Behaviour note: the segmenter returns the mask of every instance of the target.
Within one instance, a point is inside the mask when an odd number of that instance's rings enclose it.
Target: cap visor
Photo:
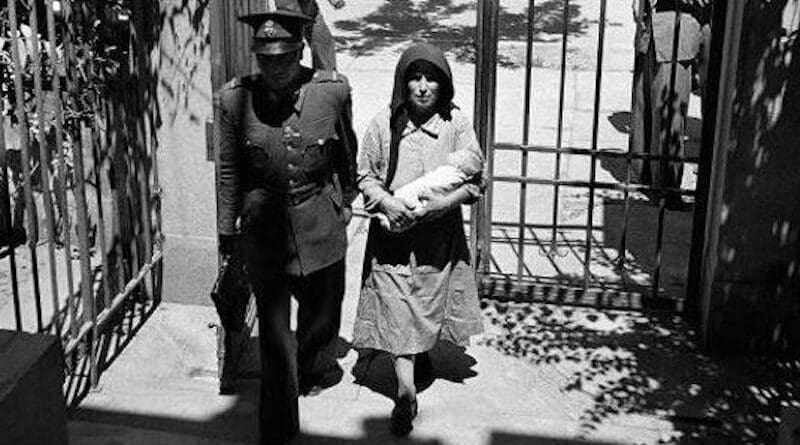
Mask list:
[[[251,50],[254,54],[265,55],[279,55],[301,50],[304,46],[302,42],[292,41],[274,41],[264,42],[254,41],[251,46]]]

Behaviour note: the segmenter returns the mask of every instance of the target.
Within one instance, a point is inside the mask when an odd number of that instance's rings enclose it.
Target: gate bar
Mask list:
[[[105,141],[99,128],[100,124],[100,118],[103,114],[103,108],[99,102],[99,98],[95,98],[92,105],[95,116],[91,126],[92,144],[93,156],[95,160],[93,167],[93,174],[96,182],[95,186],[97,190],[96,195],[98,239],[102,255],[101,274],[104,302],[104,307],[108,307],[111,303],[111,291],[109,279],[109,275],[110,271],[108,261],[107,239],[105,235],[106,225],[101,193],[102,189],[102,181],[101,177],[104,165],[107,161],[107,150],[105,147]],[[94,70],[93,66],[90,65],[89,70]]]
[[[494,133],[497,51],[497,43],[499,15],[499,0],[485,0],[478,2],[477,27],[475,93],[474,117],[473,121],[480,145],[486,157],[486,171],[489,175],[493,174],[494,152],[493,147]],[[482,202],[473,207],[471,220],[475,221],[473,229],[477,236],[473,236],[473,257],[481,272],[486,275],[489,271],[489,263],[491,259],[491,217],[493,184],[491,178],[486,179],[486,190]]]
[[[64,237],[64,253],[66,270],[67,290],[67,308],[74,299],[74,282],[71,253],[72,249],[71,232],[70,234],[71,221],[68,209],[68,201],[66,171],[66,161],[64,153],[64,113],[61,95],[61,86],[58,59],[55,49],[55,45],[49,45],[49,57],[52,64],[53,74],[51,83],[55,98],[55,121],[56,135],[55,139],[58,164],[57,178],[60,188],[60,198],[63,207],[60,212],[62,223],[62,233]],[[53,0],[47,0],[46,6],[48,34],[55,43],[57,33],[55,21]],[[55,309],[60,312],[60,305]]]
[[[516,144],[502,143],[496,143],[492,145],[495,150],[516,151],[527,151],[547,153],[553,153],[560,152],[564,154],[582,155],[589,156],[592,154],[592,150],[587,148],[567,147],[557,148],[544,146],[530,145],[528,146]],[[670,161],[692,162],[695,163],[699,162],[699,156],[681,155],[664,155],[648,153],[630,153],[619,151],[609,151],[599,150],[594,154],[599,157],[625,158],[629,156],[634,159],[657,160],[663,158]]]
[[[675,103],[676,99],[675,88],[677,72],[677,60],[680,41],[681,19],[682,12],[679,7],[676,7],[674,23],[672,49],[670,73],[670,81],[668,99],[668,113],[666,125],[664,125],[662,116],[661,133],[666,128],[667,134],[664,141],[659,140],[660,153],[663,153],[666,149],[669,154],[669,147],[672,140],[676,138],[681,138],[683,134],[673,135],[672,127],[675,114]],[[659,162],[660,176],[662,184],[658,184],[662,192],[659,201],[659,209],[656,244],[656,256],[655,261],[656,265],[653,277],[653,297],[657,294],[659,286],[663,257],[663,239],[665,216],[666,198],[663,191],[666,190],[663,186],[663,181],[667,177],[669,164],[667,160],[662,157]],[[683,141],[677,140],[680,145]]]
[[[98,380],[98,366],[96,354],[96,310],[93,295],[93,278],[91,270],[91,260],[89,256],[88,235],[88,221],[83,159],[83,144],[79,119],[75,119],[72,123],[71,127],[73,135],[73,153],[75,189],[74,193],[77,211],[79,253],[81,269],[81,289],[84,315],[88,310],[89,322],[89,335],[88,344],[90,367],[90,383],[93,388],[97,386]],[[64,1],[64,9],[66,28],[64,37],[65,55],[65,60],[74,60],[75,55],[72,43],[72,10],[70,1]],[[77,85],[72,74],[73,69],[66,69],[68,89],[73,95],[77,94]]]
[[[535,18],[534,14],[535,10],[534,0],[529,0],[528,11],[526,66],[523,131],[522,139],[524,146],[529,144],[531,104],[532,76],[533,42],[533,27]],[[525,268],[525,242],[524,224],[526,220],[527,206],[527,183],[520,183],[519,212],[518,241],[517,252],[518,256],[517,269],[518,285],[522,284],[523,275]],[[521,176],[525,177],[528,175],[529,151],[522,151],[521,158]]]
[[[598,34],[597,65],[595,83],[595,91],[592,136],[590,160],[589,199],[587,213],[588,221],[586,231],[586,250],[584,256],[584,288],[588,289],[590,282],[590,270],[591,254],[593,233],[592,229],[594,213],[595,191],[594,185],[596,178],[596,167],[598,144],[598,135],[603,63],[607,0],[601,0],[600,11],[600,17]]]
[[[8,160],[4,129],[5,125],[4,115],[0,112],[0,169],[0,187],[2,187],[2,201],[0,201],[0,206],[2,206],[2,213],[5,217],[3,222],[6,227],[12,231],[9,235],[13,235],[13,220],[11,213],[9,183],[7,163]],[[16,254],[13,239],[9,239],[8,255],[9,259],[10,274],[16,331],[21,331],[22,327],[20,301],[19,296],[18,279],[16,267]]]
[[[557,128],[556,149],[562,148],[562,138],[564,115],[564,101],[566,77],[566,63],[568,39],[569,9],[569,0],[564,0],[563,14],[561,63],[559,95],[558,120]],[[549,255],[558,255],[556,240],[556,231],[555,227],[558,222],[559,192],[559,184],[555,182],[552,215],[553,228],[552,233],[550,251],[546,253]],[[561,178],[561,152],[556,150],[556,157],[554,179],[558,182]]]
[[[37,331],[42,333],[43,327],[41,300],[41,295],[39,286],[38,257],[36,250],[38,239],[38,217],[36,212],[31,180],[30,161],[30,149],[29,132],[24,105],[24,95],[22,77],[22,65],[19,44],[20,39],[17,16],[17,0],[8,1],[9,9],[9,17],[12,40],[12,57],[14,64],[14,84],[17,107],[18,130],[21,156],[26,211],[28,215],[28,246],[30,250],[31,269],[34,292],[34,298],[37,321]]]
[[[142,216],[142,229],[144,233],[144,257],[149,262],[153,262],[153,236],[151,215],[152,195],[149,185],[150,167],[147,161],[146,130],[144,117],[147,104],[143,99],[144,94],[136,94],[136,108],[142,117],[136,120],[136,130],[140,148],[137,152],[138,167],[137,172],[139,191],[141,196],[140,209]],[[138,73],[139,68],[146,65],[147,55],[138,50],[134,59],[132,68]],[[135,47],[140,34],[135,20],[131,24],[131,45]],[[141,15],[142,2],[134,2],[133,11],[134,16]],[[153,294],[152,282],[145,282],[145,287],[148,291],[147,298],[152,300]],[[137,81],[137,88],[142,89],[144,84]]]
[[[48,252],[51,293],[53,308],[53,316],[51,324],[55,329],[55,333],[60,339],[61,331],[61,323],[59,314],[58,285],[55,250],[55,221],[52,197],[53,193],[50,178],[50,156],[47,139],[44,96],[41,73],[43,68],[41,58],[38,16],[39,12],[38,1],[32,1],[30,19],[32,51],[32,65],[39,129],[38,133],[39,149],[39,169],[41,185],[47,228],[47,248]],[[55,44],[54,36],[50,36]],[[57,152],[62,147],[56,147]],[[55,59],[50,62],[55,64]],[[55,71],[53,77],[57,77]],[[54,94],[60,94],[56,90]]]
[[[72,52],[71,47],[69,18],[70,4],[69,0],[62,3],[62,12],[65,18],[65,24],[63,28],[64,62],[66,87],[69,93],[73,93],[74,90],[70,82],[71,76],[71,69],[70,65]],[[78,318],[78,305],[80,296],[71,292],[68,302],[67,309],[70,322],[70,334],[72,339],[80,338],[79,332],[82,323],[90,323],[84,320],[83,317]],[[75,190],[73,190],[73,197],[75,197]],[[65,348],[65,355],[69,355]],[[81,283],[79,289],[83,289]],[[65,126],[67,121],[64,121]]]

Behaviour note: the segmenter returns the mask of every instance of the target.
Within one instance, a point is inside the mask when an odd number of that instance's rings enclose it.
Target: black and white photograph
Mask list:
[[[800,0],[0,0],[0,445],[651,445],[732,444],[800,445]]]

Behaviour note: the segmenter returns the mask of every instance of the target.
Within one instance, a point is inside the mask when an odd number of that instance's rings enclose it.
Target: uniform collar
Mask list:
[[[305,67],[304,66],[299,78],[300,84],[299,88],[295,91],[296,99],[294,105],[295,112],[299,115],[301,113],[306,96],[307,88],[308,84],[312,82],[315,75],[315,70]]]

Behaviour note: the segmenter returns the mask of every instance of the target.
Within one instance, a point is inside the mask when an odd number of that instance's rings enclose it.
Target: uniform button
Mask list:
[[[325,141],[324,139],[318,139],[317,143],[319,144],[317,145],[324,145]]]

